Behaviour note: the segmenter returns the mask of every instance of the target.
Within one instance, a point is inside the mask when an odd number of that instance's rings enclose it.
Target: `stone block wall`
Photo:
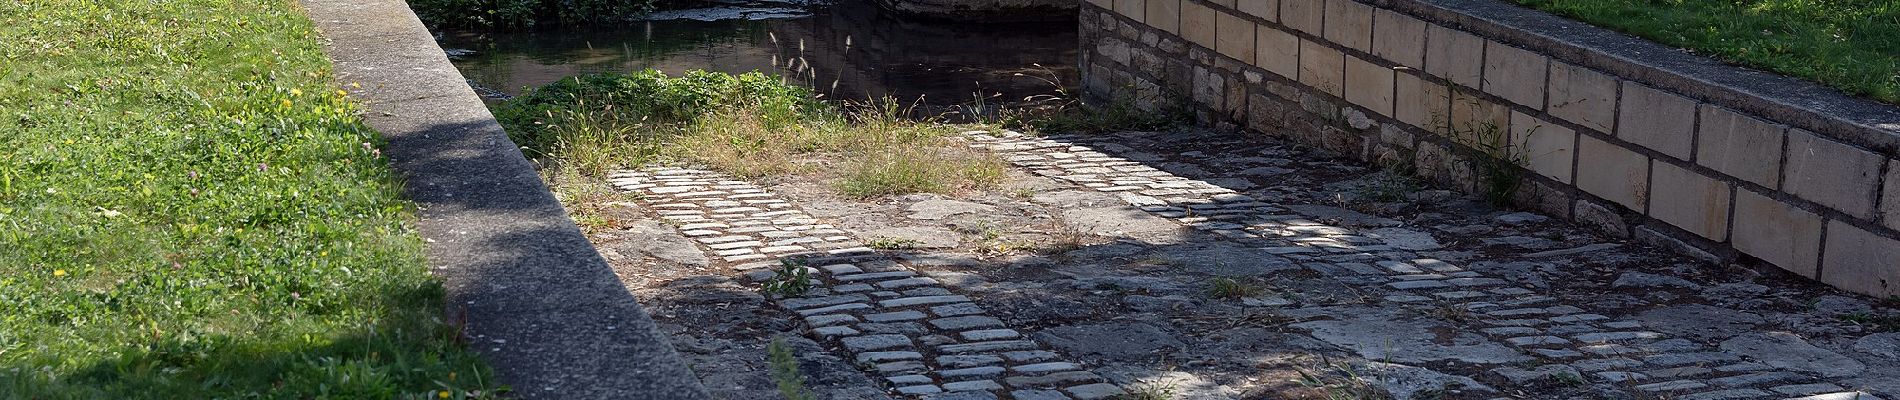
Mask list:
[[[1485,157],[1513,159],[1525,181],[1509,194],[1519,205],[1593,226],[1611,234],[1677,250],[1711,262],[1757,260],[1846,290],[1877,296],[1900,296],[1900,118],[1900,108],[1854,98],[1803,81],[1735,67],[1576,22],[1490,0],[1085,0],[1081,12],[1084,83],[1096,98],[1129,98],[1148,110],[1182,103],[1193,109],[1201,122],[1221,130],[1262,132],[1374,162],[1411,164],[1422,178],[1476,193],[1486,192],[1486,177],[1507,172],[1472,161]]]

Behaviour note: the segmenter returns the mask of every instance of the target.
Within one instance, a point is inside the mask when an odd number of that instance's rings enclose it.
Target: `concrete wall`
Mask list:
[[[1884,297],[1900,295],[1900,143],[1900,108],[1853,98],[1795,79],[1727,66],[1674,49],[1491,0],[1086,0],[1081,13],[1084,81],[1091,95],[1131,97],[1147,109],[1186,101],[1202,121],[1219,129],[1263,132],[1371,161],[1412,163],[1423,178],[1478,193],[1488,190],[1484,177],[1501,170],[1471,162],[1485,156],[1519,159],[1525,181],[1511,194],[1519,205],[1593,226],[1611,234],[1674,249],[1713,262],[1753,258],[1850,291]]]

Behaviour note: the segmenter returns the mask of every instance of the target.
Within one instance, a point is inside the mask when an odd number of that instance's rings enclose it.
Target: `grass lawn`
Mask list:
[[[355,118],[356,109],[336,88],[310,22],[289,0],[182,0],[152,1],[20,0],[0,3],[0,399],[191,398],[458,398],[494,395],[485,366],[455,342],[456,333],[441,317],[441,290],[423,265],[422,244],[409,226],[413,213],[379,153],[377,136]]]
[[[1729,62],[1813,80],[1859,96],[1900,105],[1900,2],[1889,0],[1511,0],[1517,3],[1682,48]]]

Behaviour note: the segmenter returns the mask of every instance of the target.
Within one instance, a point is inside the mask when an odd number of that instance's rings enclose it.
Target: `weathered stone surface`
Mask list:
[[[1816,277],[1821,249],[1820,237],[1823,227],[1820,216],[1788,205],[1749,190],[1736,190],[1732,243],[1736,249],[1802,276]]]
[[[1472,88],[1481,88],[1484,44],[1484,39],[1469,33],[1435,24],[1429,24],[1428,33],[1425,71],[1432,75],[1447,79],[1454,83]]]
[[[1765,319],[1758,315],[1752,313],[1700,304],[1689,304],[1653,309],[1639,314],[1636,318],[1644,323],[1647,328],[1677,336],[1707,341],[1727,339],[1735,335],[1753,331],[1756,327],[1766,323]]]
[[[1612,283],[1612,287],[1657,288],[1675,288],[1697,290],[1703,286],[1678,277],[1652,274],[1640,272],[1627,272],[1620,275],[1617,280]]]
[[[1251,1],[1239,1],[1234,4],[1235,8],[1243,13],[1259,18],[1270,21],[1278,20],[1279,0],[1253,0]]]
[[[1245,62],[1251,62],[1255,59],[1256,43],[1256,24],[1238,15],[1220,12],[1217,19],[1217,27],[1216,50],[1223,55]]]
[[[1723,350],[1746,356],[1758,362],[1775,367],[1815,373],[1830,377],[1854,376],[1865,370],[1865,365],[1860,362],[1825,349],[1814,346],[1793,333],[1782,332],[1747,333],[1722,342],[1720,346]]]
[[[1295,30],[1316,36],[1323,36],[1322,25],[1325,15],[1324,1],[1282,1],[1280,11],[1281,23]]]
[[[1406,400],[1440,398],[1441,394],[1448,392],[1494,393],[1496,390],[1467,377],[1446,374],[1422,367],[1382,362],[1368,362],[1359,368],[1365,370],[1359,374],[1367,379],[1370,383],[1392,395],[1395,400]]]
[[[1394,115],[1394,71],[1390,69],[1353,56],[1346,56],[1345,73],[1345,97],[1349,102],[1371,110],[1376,113],[1388,116]]]
[[[1181,8],[1180,27],[1181,35],[1188,41],[1210,49],[1216,47],[1218,38],[1217,23],[1220,12],[1214,9],[1193,1],[1181,1]]]
[[[1700,236],[1718,242],[1727,241],[1732,188],[1726,183],[1661,161],[1655,163],[1652,172],[1652,194],[1649,207],[1649,215]]]
[[[1900,160],[1890,160],[1889,172],[1885,178],[1882,211],[1884,222],[1889,229],[1900,230]]]
[[[1649,194],[1649,159],[1641,154],[1589,136],[1579,136],[1579,157],[1576,181],[1578,187],[1587,192],[1640,212],[1644,212]]]
[[[1069,354],[1120,360],[1149,359],[1159,352],[1182,349],[1186,346],[1172,335],[1152,325],[1141,323],[1110,323],[1091,325],[1065,326],[1045,330],[1035,335],[1040,340]]]
[[[1323,341],[1353,350],[1366,359],[1405,363],[1419,363],[1451,360],[1477,364],[1496,364],[1526,361],[1531,358],[1507,346],[1491,341],[1483,336],[1472,332],[1458,332],[1454,329],[1447,329],[1450,325],[1441,321],[1418,320],[1408,316],[1394,314],[1387,310],[1344,308],[1329,313],[1340,319],[1297,323],[1290,326],[1311,331],[1313,336]],[[1449,332],[1449,337],[1439,339],[1419,332]]]
[[[1314,89],[1337,97],[1343,95],[1344,54],[1340,51],[1316,42],[1302,39],[1300,47],[1301,51],[1300,64],[1299,82]]]
[[[1352,49],[1368,53],[1371,49],[1372,31],[1374,19],[1373,7],[1356,1],[1327,1],[1325,5],[1325,17],[1324,36],[1327,41]]]
[[[1375,30],[1372,43],[1372,54],[1398,64],[1417,69],[1424,66],[1425,48],[1425,40],[1427,33],[1427,23],[1423,21],[1401,13],[1385,9],[1376,9],[1374,17],[1374,26]]]
[[[1780,181],[1781,161],[1783,154],[1783,137],[1786,127],[1757,119],[1720,106],[1702,105],[1701,110],[1701,119],[1698,137],[1697,163],[1723,173],[1770,188],[1777,188]]]
[[[1483,73],[1483,90],[1517,104],[1540,110],[1544,108],[1547,69],[1549,64],[1549,58],[1536,52],[1506,45],[1493,41],[1485,41],[1485,65]]]
[[[874,243],[881,240],[889,241],[893,244],[907,247],[924,249],[945,248],[953,248],[961,244],[961,234],[951,230],[939,227],[889,227],[860,232],[857,236],[869,239]]]
[[[1503,367],[1490,370],[1490,373],[1497,375],[1514,384],[1519,385],[1535,384],[1540,382],[1570,379],[1580,379],[1583,375],[1571,366],[1558,364],[1540,366],[1530,369],[1524,369],[1512,367]]]
[[[1846,290],[1878,297],[1900,296],[1900,240],[1889,239],[1847,224],[1839,220],[1829,222],[1825,258],[1822,267],[1821,281]]]
[[[1617,93],[1619,82],[1614,78],[1583,67],[1561,62],[1552,62],[1549,85],[1549,113],[1554,116],[1606,134],[1614,131],[1616,119]]]
[[[1424,79],[1410,73],[1399,72],[1395,74],[1395,89],[1396,95],[1395,118],[1402,122],[1428,131],[1442,134],[1448,131],[1450,124],[1450,113],[1451,95],[1447,86],[1434,79]]]
[[[1181,18],[1181,1],[1146,1],[1144,13],[1144,23],[1169,33],[1179,33]]]
[[[1577,135],[1573,130],[1518,111],[1511,111],[1511,143],[1523,157],[1527,167],[1533,171],[1564,183],[1571,183],[1577,149],[1576,140]]]
[[[1299,269],[1300,266],[1285,259],[1266,254],[1258,249],[1221,243],[1208,243],[1185,249],[1170,251],[1159,256],[1171,263],[1197,273],[1234,277],[1266,275],[1281,271]]]
[[[907,208],[910,213],[909,218],[923,220],[938,220],[953,216],[965,214],[983,214],[995,211],[995,207],[984,204],[953,200],[939,199],[920,201]]]
[[[671,227],[654,220],[641,220],[630,223],[623,233],[633,236],[619,242],[611,249],[623,253],[635,252],[663,260],[693,267],[705,267],[711,264],[705,253],[696,248],[693,241],[682,236]]]
[[[1793,129],[1788,132],[1787,162],[1782,190],[1801,198],[1821,204],[1860,218],[1872,219],[1874,208],[1873,198],[1879,184],[1880,170],[1885,159],[1874,153],[1821,137],[1805,130]]]
[[[1679,95],[1633,82],[1624,82],[1616,134],[1618,138],[1681,160],[1691,159],[1697,105],[1695,101]]]
[[[1868,335],[1857,340],[1853,345],[1853,349],[1863,354],[1881,357],[1900,362],[1900,332],[1888,332]]]
[[[1260,26],[1257,31],[1255,59],[1254,65],[1272,73],[1291,80],[1297,78],[1299,69],[1299,53],[1300,39],[1294,34],[1267,26]]]

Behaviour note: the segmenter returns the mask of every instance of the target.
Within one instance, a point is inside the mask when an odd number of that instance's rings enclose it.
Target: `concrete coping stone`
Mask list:
[[[1851,96],[1838,90],[1799,78],[1735,66],[1650,41],[1558,16],[1496,0],[1364,0],[1373,4],[1410,14],[1425,20],[1470,31],[1492,39],[1541,52],[1563,61],[1592,68],[1722,106],[1741,110],[1894,156],[1900,156],[1900,107]]]
[[[710,399],[709,393],[633,296],[566,213],[539,176],[405,2],[400,0],[301,0],[302,5],[324,39],[338,82],[368,108],[362,119],[389,140],[384,149],[394,169],[404,177],[405,195],[418,205],[417,231],[427,240],[427,265],[442,279],[450,318],[462,318],[474,349],[494,370],[498,381],[514,388],[509,397],[524,399],[612,398],[617,399]]]

